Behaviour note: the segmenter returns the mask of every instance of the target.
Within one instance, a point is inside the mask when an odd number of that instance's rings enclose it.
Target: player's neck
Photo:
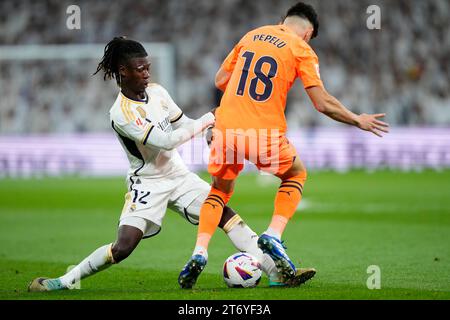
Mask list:
[[[281,24],[285,27],[291,32],[295,34],[299,37],[301,38],[303,29],[302,31],[302,27],[296,24],[290,23],[283,23],[285,24]]]
[[[145,91],[137,92],[134,91],[126,87],[122,87],[121,90],[122,94],[126,97],[132,100],[139,101],[143,101],[147,100],[147,97]]]
[[[307,31],[312,27],[311,24],[303,19],[295,17],[288,17],[284,22],[282,25],[284,26],[303,40],[307,42],[308,42],[307,37]]]

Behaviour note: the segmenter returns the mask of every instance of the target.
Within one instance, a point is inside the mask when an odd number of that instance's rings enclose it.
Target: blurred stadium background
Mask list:
[[[118,92],[114,82],[104,83],[101,76],[92,76],[106,43],[116,35],[125,35],[146,44],[153,63],[153,79],[165,86],[188,116],[197,117],[218,104],[220,96],[213,84],[214,76],[222,60],[244,33],[257,26],[278,22],[292,1],[261,1],[229,0],[219,2],[204,0],[170,1],[121,1],[107,6],[100,1],[6,1],[0,3],[0,97],[0,176],[58,175],[62,173],[113,175],[121,174],[125,159],[118,147],[99,148],[112,135],[107,114]],[[450,80],[450,4],[447,0],[425,1],[369,1],[310,1],[317,9],[321,23],[319,37],[311,42],[320,59],[323,80],[329,91],[355,112],[387,112],[387,121],[393,126],[392,135],[381,141],[337,123],[319,114],[311,105],[298,80],[288,99],[287,114],[291,137],[309,168],[329,168],[343,170],[356,167],[389,167],[403,169],[441,168],[450,166]],[[366,27],[367,7],[376,3],[381,9],[381,30],[370,30]],[[81,30],[70,30],[65,26],[69,15],[66,10],[70,4],[77,4],[81,10]],[[208,152],[190,145],[182,148],[186,161],[199,168],[198,161],[192,161],[192,152]],[[19,143],[21,136],[41,136],[33,142],[34,149]],[[85,137],[86,144],[90,151],[77,150],[76,141]],[[106,159],[117,159],[116,166]]]
[[[11,245],[0,250],[3,259],[27,260],[27,241],[51,246],[53,237],[42,242],[41,233],[29,231],[48,220],[57,225],[56,217],[69,217],[90,242],[75,251],[85,254],[93,248],[86,221],[72,220],[79,210],[89,210],[73,198],[72,189],[88,199],[97,212],[101,206],[77,180],[45,180],[29,183],[15,178],[80,176],[87,177],[111,176],[123,179],[127,169],[127,160],[110,128],[108,112],[118,92],[114,81],[104,82],[102,77],[92,75],[103,52],[104,45],[115,36],[122,35],[145,43],[153,63],[153,80],[165,86],[188,116],[197,117],[218,104],[221,95],[214,87],[214,76],[222,60],[245,32],[262,25],[278,23],[282,15],[296,1],[250,0],[148,0],[107,2],[103,1],[3,0],[0,5],[0,209],[2,242]],[[330,173],[330,177],[318,176],[316,186],[312,180],[311,193],[328,198],[333,186],[348,194],[355,192],[344,205],[335,198],[325,210],[332,221],[332,212],[354,212],[357,221],[361,207],[368,212],[387,212],[386,222],[399,221],[408,223],[402,213],[410,213],[409,205],[415,204],[414,223],[429,223],[429,229],[411,231],[408,236],[417,246],[418,261],[435,247],[439,259],[448,262],[449,191],[448,175],[444,171],[450,167],[450,3],[446,0],[360,0],[308,0],[318,11],[320,22],[319,37],[310,43],[319,56],[322,77],[328,90],[353,111],[361,113],[387,112],[386,121],[392,125],[391,133],[382,139],[335,122],[320,114],[313,108],[299,81],[290,92],[287,109],[289,135],[309,169],[344,172],[360,169],[367,172],[385,168],[391,173],[375,184],[372,176],[351,172],[346,176]],[[208,152],[202,138],[179,148],[183,157],[193,170],[204,170]],[[381,30],[370,30],[366,27],[367,7],[374,4],[381,8]],[[66,26],[68,6],[74,4],[81,8],[81,30],[69,30]],[[106,229],[103,240],[112,237],[117,216],[109,212],[92,219]],[[120,186],[104,197],[104,205],[119,213],[123,191]],[[355,202],[358,192],[378,203],[389,193],[388,209],[376,206],[366,208],[361,200]],[[66,263],[83,257],[65,254],[67,247],[60,247],[61,259],[54,257],[49,260]],[[248,201],[259,202],[258,198],[242,198],[234,206],[244,211],[250,209]],[[437,275],[428,289],[450,290]],[[174,267],[174,278],[179,264],[184,262],[187,252],[183,251]],[[359,189],[359,180],[369,184],[370,195]],[[327,225],[329,234],[340,234],[340,227],[333,228],[332,223]],[[62,216],[45,214],[56,208],[65,210]],[[428,193],[407,194],[407,190],[419,192],[420,185],[428,188]],[[373,238],[382,241],[391,229],[386,229]],[[52,193],[66,201],[67,209],[54,199]],[[12,215],[22,218],[23,227],[16,225]],[[5,268],[17,268],[15,263],[2,261]],[[35,207],[41,218],[27,215]],[[105,183],[92,179],[92,189]],[[406,176],[398,171],[424,172]],[[349,179],[345,188],[337,182]],[[404,182],[396,188],[397,176]],[[314,213],[314,201],[309,203],[312,211],[304,211]],[[19,239],[25,232],[31,239]],[[56,236],[71,241],[59,232]],[[33,256],[32,261],[47,259]],[[68,188],[59,190],[59,182]],[[389,240],[403,242],[402,237]],[[257,220],[256,227],[266,224]],[[310,259],[320,266],[321,260]],[[251,190],[253,183],[244,182]],[[325,248],[319,241],[318,250]],[[432,269],[438,274],[444,269]],[[423,218],[427,211],[432,217]],[[417,271],[424,270],[416,263]],[[342,270],[348,268],[343,261]]]

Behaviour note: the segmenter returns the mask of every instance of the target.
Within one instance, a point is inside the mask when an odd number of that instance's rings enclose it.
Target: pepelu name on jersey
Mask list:
[[[260,41],[267,42],[271,44],[272,44],[278,48],[284,48],[282,47],[286,46],[286,42],[282,40],[275,36],[262,34],[260,35],[254,35],[253,37],[253,41]]]

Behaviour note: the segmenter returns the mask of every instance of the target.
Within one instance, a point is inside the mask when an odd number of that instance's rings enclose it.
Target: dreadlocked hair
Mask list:
[[[95,75],[101,71],[105,72],[104,73],[104,80],[116,79],[117,84],[120,86],[120,82],[119,65],[126,63],[129,59],[133,58],[142,57],[146,57],[147,53],[143,46],[139,42],[122,37],[115,37],[105,46],[104,53],[102,59],[98,65],[97,69],[93,75]]]

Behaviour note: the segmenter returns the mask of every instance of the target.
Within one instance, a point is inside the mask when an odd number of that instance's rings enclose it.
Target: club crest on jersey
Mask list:
[[[146,118],[146,113],[144,109],[142,107],[138,106],[136,109],[142,118]]]
[[[161,106],[164,111],[168,111],[168,106],[161,100],[160,102]]]

